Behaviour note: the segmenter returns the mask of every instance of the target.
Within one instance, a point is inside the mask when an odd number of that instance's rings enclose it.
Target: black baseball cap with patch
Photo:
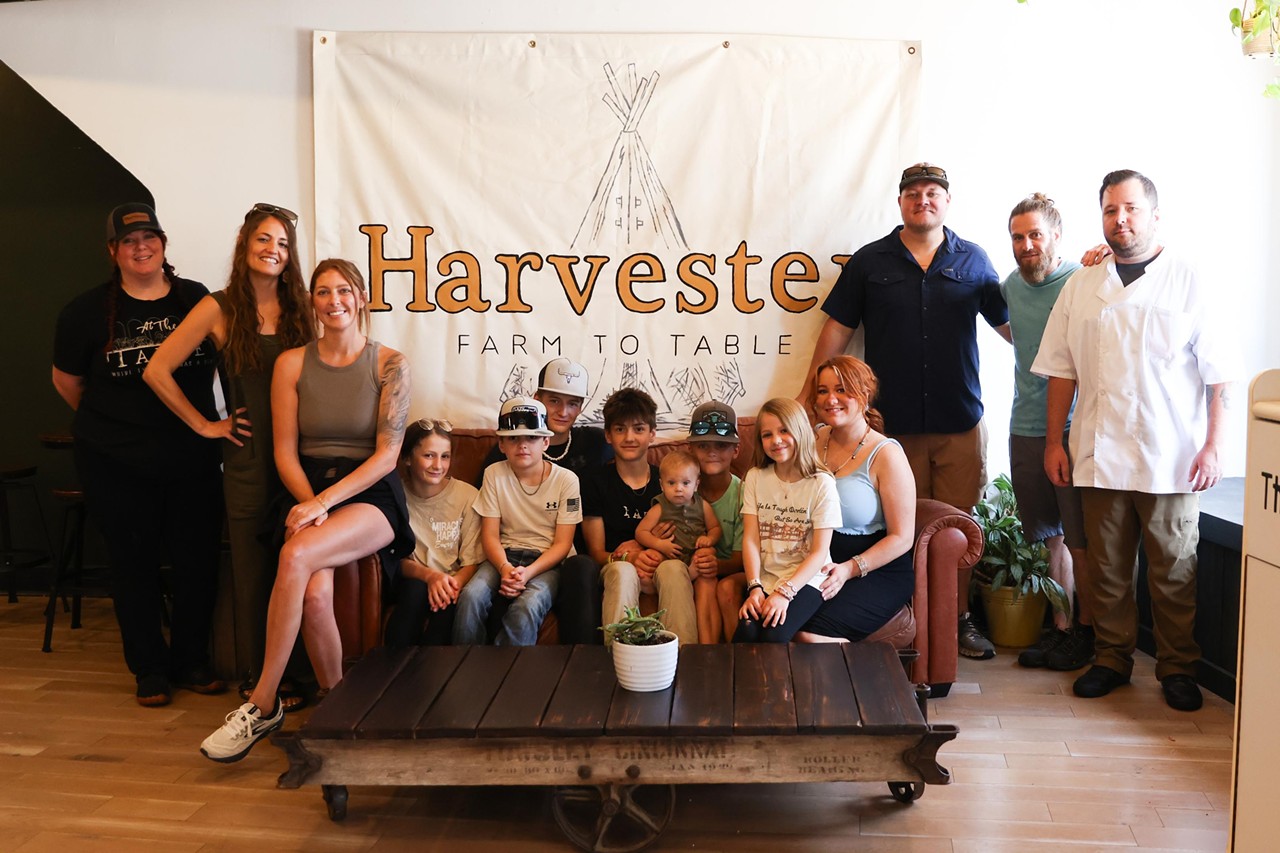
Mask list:
[[[119,205],[110,212],[107,222],[107,240],[113,242],[117,241],[127,234],[139,230],[149,230],[160,234],[164,232],[151,205],[136,202]]]

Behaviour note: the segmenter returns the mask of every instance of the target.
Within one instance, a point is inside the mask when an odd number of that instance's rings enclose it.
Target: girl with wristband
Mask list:
[[[764,404],[757,417],[752,469],[746,475],[743,488],[743,564],[747,585],[747,597],[740,610],[733,642],[789,642],[823,603],[821,588],[830,559],[829,548],[832,531],[842,522],[835,482],[817,456],[814,434],[803,409],[793,400],[777,397]]]

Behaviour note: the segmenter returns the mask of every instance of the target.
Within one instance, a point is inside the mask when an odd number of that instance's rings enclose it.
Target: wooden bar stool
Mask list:
[[[54,551],[37,490],[33,481],[37,471],[37,466],[24,464],[10,465],[0,465],[0,573],[8,575],[8,599],[10,603],[17,603],[17,571],[52,561]],[[39,521],[44,547],[20,547],[14,542],[11,508],[17,506],[10,497],[28,494]]]

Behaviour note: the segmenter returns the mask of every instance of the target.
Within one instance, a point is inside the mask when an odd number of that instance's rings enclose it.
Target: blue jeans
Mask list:
[[[536,645],[541,624],[553,605],[559,583],[559,567],[544,571],[529,581],[520,595],[513,599],[497,594],[502,575],[488,561],[484,561],[458,595],[452,642],[456,645],[488,643],[491,637],[494,645]]]

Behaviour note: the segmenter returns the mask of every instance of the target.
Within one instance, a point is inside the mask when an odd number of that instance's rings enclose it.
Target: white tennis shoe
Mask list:
[[[273,713],[264,717],[259,708],[249,701],[227,715],[225,723],[202,742],[201,753],[211,760],[224,763],[236,762],[245,757],[257,742],[282,726],[284,719],[283,704],[277,699]]]

